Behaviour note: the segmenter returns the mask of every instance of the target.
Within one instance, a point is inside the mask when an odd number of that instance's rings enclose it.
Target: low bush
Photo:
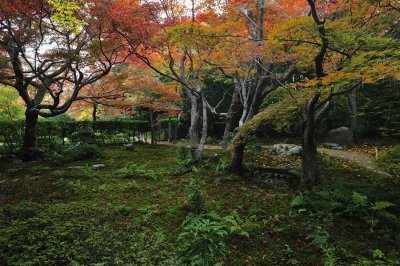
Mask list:
[[[62,157],[64,161],[73,161],[89,159],[94,158],[99,158],[103,157],[101,149],[96,145],[92,144],[81,143],[77,143],[67,146],[67,147],[62,153]]]

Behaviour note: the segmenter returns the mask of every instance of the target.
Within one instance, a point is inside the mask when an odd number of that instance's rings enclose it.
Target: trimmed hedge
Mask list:
[[[67,138],[73,141],[78,137],[77,133],[84,122],[88,122],[95,132],[97,138],[104,143],[108,143],[129,142],[132,138],[141,134],[145,134],[150,131],[150,126],[148,121],[139,121],[135,120],[129,121],[59,121],[39,119],[38,124],[38,135],[39,143],[47,144],[54,143],[64,143],[64,139]],[[24,128],[24,121],[0,121],[0,142],[3,148],[13,150],[13,149],[21,146],[23,140]]]

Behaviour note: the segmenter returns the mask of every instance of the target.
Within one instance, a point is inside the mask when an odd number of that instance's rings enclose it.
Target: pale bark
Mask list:
[[[232,123],[233,117],[237,110],[238,106],[240,103],[240,98],[239,94],[240,92],[240,88],[239,84],[235,81],[232,97],[231,103],[228,111],[226,119],[225,126],[222,143],[222,151],[226,151],[228,146],[228,142],[229,134],[231,133]]]

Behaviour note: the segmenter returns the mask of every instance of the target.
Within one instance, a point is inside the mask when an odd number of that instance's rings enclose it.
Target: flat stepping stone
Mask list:
[[[95,169],[99,169],[105,167],[105,165],[103,164],[96,164],[91,166],[93,167],[91,168]]]
[[[86,167],[84,166],[70,166],[66,168],[70,169],[82,169]]]

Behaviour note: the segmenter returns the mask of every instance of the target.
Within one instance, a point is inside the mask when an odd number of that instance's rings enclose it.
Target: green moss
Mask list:
[[[134,151],[127,151],[117,147],[106,147],[103,152],[104,158],[94,158],[64,165],[52,165],[45,162],[22,165],[7,163],[0,164],[1,179],[0,190],[0,264],[48,265],[83,264],[88,265],[98,263],[109,265],[155,265],[170,260],[183,249],[177,238],[182,231],[182,223],[188,213],[187,188],[190,178],[199,178],[199,189],[203,190],[204,209],[225,216],[236,210],[241,217],[253,220],[256,225],[248,230],[250,237],[231,236],[226,242],[227,249],[226,258],[227,265],[244,265],[248,264],[263,265],[311,265],[323,257],[322,251],[315,247],[307,237],[308,231],[304,228],[307,221],[290,215],[290,203],[295,196],[295,191],[278,190],[242,179],[216,170],[213,165],[196,166],[198,171],[180,175],[174,175],[178,160],[176,147],[137,145]],[[398,187],[390,179],[355,168],[342,168],[340,161],[321,156],[321,168],[324,175],[324,186],[339,185],[346,191],[357,191],[368,196],[372,200],[387,200],[398,204]],[[360,257],[373,258],[369,250],[379,248],[385,253],[396,250],[396,245],[379,233],[371,234],[363,221],[340,216],[335,227],[330,232],[332,244],[335,248],[335,254],[348,264]],[[133,164],[145,165],[145,169],[157,173],[157,180],[145,178],[141,175],[119,176],[117,170]],[[206,151],[205,157],[217,154],[223,158],[228,155],[215,151]],[[106,164],[104,168],[93,170],[91,164]],[[86,166],[82,169],[69,169],[70,166]]]
[[[392,174],[398,177],[400,177],[400,146],[395,146],[387,151],[387,152],[380,157],[379,156],[378,162],[379,166],[386,170]]]

